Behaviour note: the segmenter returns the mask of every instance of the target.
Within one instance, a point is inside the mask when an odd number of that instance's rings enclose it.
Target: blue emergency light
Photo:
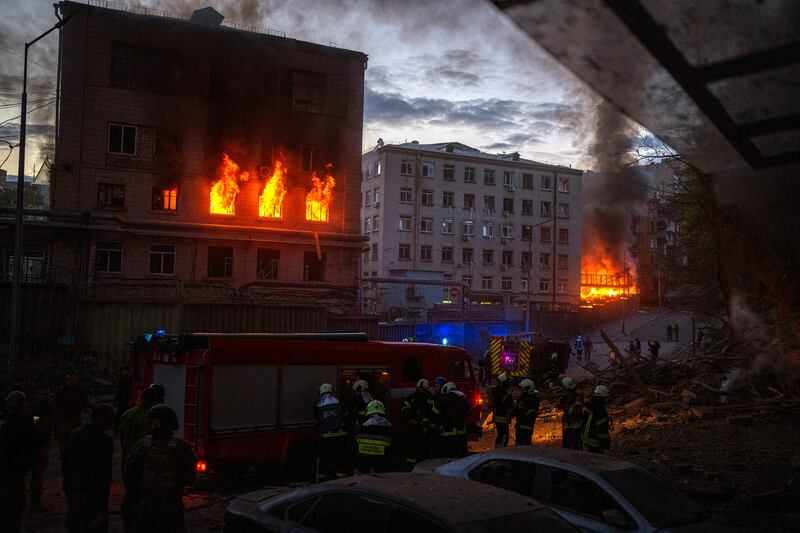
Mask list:
[[[442,341],[442,345],[447,346],[448,344],[448,340],[447,338],[443,338]]]

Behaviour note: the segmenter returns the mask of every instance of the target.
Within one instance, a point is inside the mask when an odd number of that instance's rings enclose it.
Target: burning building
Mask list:
[[[364,239],[359,232],[360,165],[365,54],[286,38],[282,33],[224,24],[222,15],[210,8],[196,11],[188,20],[165,14],[61,2],[63,15],[78,12],[62,30],[61,95],[56,168],[53,179],[53,209],[62,213],[86,214],[90,221],[79,246],[52,252],[52,260],[67,263],[76,256],[83,285],[113,292],[113,286],[140,287],[181,285],[213,289],[221,285],[239,290],[239,295],[273,294],[304,295],[341,313],[355,305],[359,255]]]

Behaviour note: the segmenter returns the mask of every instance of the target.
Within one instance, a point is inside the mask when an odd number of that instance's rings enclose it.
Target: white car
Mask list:
[[[737,531],[721,524],[709,522],[707,515],[701,508],[669,485],[648,471],[634,464],[606,455],[541,446],[519,446],[498,449],[458,459],[434,459],[420,463],[414,468],[414,473],[431,473],[486,483],[531,497],[543,503],[579,529],[589,532],[643,532]]]

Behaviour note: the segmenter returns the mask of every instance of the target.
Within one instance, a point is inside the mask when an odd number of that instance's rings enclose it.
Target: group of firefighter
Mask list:
[[[551,398],[558,398],[557,404],[562,413],[562,448],[581,450],[585,447],[589,452],[600,453],[610,448],[610,439],[609,432],[612,428],[612,421],[605,407],[610,395],[609,388],[602,384],[595,387],[593,395],[586,401],[579,393],[576,381],[568,375],[560,379],[557,368],[558,354],[552,353],[550,360],[550,365],[542,380]],[[516,420],[515,433],[515,445],[530,445],[539,411],[541,398],[533,380],[529,378],[521,380],[519,384],[522,393],[516,401],[510,392],[508,375],[504,372],[497,375],[497,383],[491,390],[490,412],[496,429],[495,447],[504,447],[508,445],[512,420]]]
[[[407,419],[410,429],[401,446],[393,426],[386,416],[385,405],[379,400],[372,398],[367,381],[358,380],[353,383],[351,394],[341,402],[335,395],[331,384],[325,383],[319,387],[320,398],[314,410],[320,432],[316,478],[318,482],[358,474],[380,473],[395,470],[408,470],[420,461],[435,457],[463,457],[467,455],[467,420],[471,412],[471,406],[464,393],[444,377],[437,377],[432,385],[423,377],[416,382],[416,390],[403,402],[402,413]]]

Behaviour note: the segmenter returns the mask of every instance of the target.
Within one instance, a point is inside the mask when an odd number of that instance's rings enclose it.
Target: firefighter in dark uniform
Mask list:
[[[604,385],[600,385],[595,388],[594,393],[589,402],[588,406],[584,407],[581,428],[581,439],[588,451],[595,453],[600,453],[611,448],[609,432],[613,427],[611,420],[607,412],[606,405],[608,399],[610,395],[609,389]]]
[[[333,393],[333,386],[328,383],[323,383],[319,388],[320,397],[315,409],[315,417],[319,426],[319,437],[316,476],[316,483],[330,479],[340,478],[348,475],[348,470],[345,459],[348,455],[348,434],[344,427],[343,411],[340,403]]]
[[[471,407],[465,395],[451,382],[447,382],[441,389],[441,394],[437,399],[432,411],[439,429],[439,457],[463,457],[468,456],[466,421],[471,412]]]
[[[416,463],[427,459],[429,455],[430,435],[434,428],[432,420],[432,410],[434,402],[433,395],[429,389],[429,381],[424,378],[417,380],[416,391],[410,395],[404,402],[401,411],[409,419],[410,429],[407,437],[405,462],[407,467],[412,468]]]
[[[525,379],[520,382],[520,386],[523,392],[516,405],[514,411],[516,420],[515,433],[515,437],[516,445],[531,445],[536,419],[539,413],[539,409],[540,399],[533,380],[529,379]]]
[[[494,447],[498,448],[507,446],[509,439],[509,426],[513,413],[514,401],[508,389],[508,376],[503,372],[497,376],[498,384],[492,388],[491,394],[493,418],[497,433]]]
[[[583,414],[583,404],[582,400],[577,393],[577,384],[572,377],[567,376],[562,379],[562,386],[566,391],[559,401],[559,406],[563,413],[562,418],[562,448],[582,450],[581,433],[581,425]]]
[[[390,471],[393,460],[393,451],[392,446],[394,438],[394,431],[392,425],[385,416],[385,408],[382,402],[373,399],[368,405],[366,411],[367,419],[357,427],[355,438],[357,450],[355,470],[357,474],[370,474]]]
[[[126,495],[131,504],[127,512],[131,513],[130,525],[135,533],[182,533],[186,531],[182,498],[185,487],[193,483],[196,475],[196,458],[190,446],[183,440],[174,436],[174,432],[179,426],[176,412],[167,404],[159,404],[150,408],[151,434],[143,438],[135,444],[124,466],[125,471]]]
[[[33,417],[24,411],[27,398],[23,392],[17,390],[9,393],[5,401],[6,410],[0,422],[0,504],[0,520],[4,527],[3,531],[15,533],[22,530],[22,522],[26,507],[25,478],[33,463],[37,448],[37,432]]]
[[[353,429],[359,424],[364,422],[367,417],[366,411],[368,405],[373,399],[369,391],[369,385],[365,380],[359,379],[353,383],[353,392],[346,400],[343,412],[345,419],[345,423],[346,427]]]
[[[544,379],[545,384],[552,392],[559,384],[559,376],[560,372],[559,363],[559,358],[558,353],[554,352],[550,355]]]

